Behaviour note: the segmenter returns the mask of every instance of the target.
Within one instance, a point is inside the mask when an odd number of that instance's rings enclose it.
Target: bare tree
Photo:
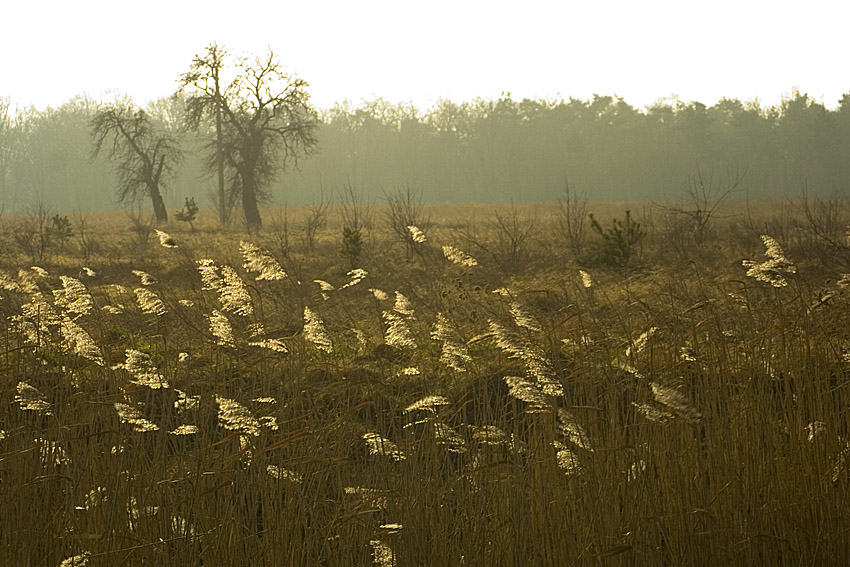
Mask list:
[[[241,196],[246,221],[249,227],[258,228],[262,225],[258,203],[268,198],[267,188],[277,175],[291,163],[297,165],[298,157],[311,155],[317,144],[315,133],[317,123],[316,114],[309,102],[308,85],[304,80],[286,75],[270,49],[267,56],[249,61],[239,59],[232,68],[232,79],[224,85],[222,78],[224,67],[223,51],[215,43],[207,48],[206,54],[195,57],[189,71],[181,76],[181,90],[187,94],[187,122],[192,129],[199,129],[207,119],[221,117],[220,140],[211,142],[207,169],[218,168],[220,156],[230,171],[229,190]]]
[[[680,201],[675,206],[664,207],[678,222],[674,225],[676,237],[680,239],[685,238],[691,240],[698,245],[702,245],[708,236],[710,221],[717,217],[717,213],[722,204],[740,188],[746,172],[740,174],[737,170],[734,174],[728,172],[724,180],[720,175],[716,178],[712,171],[706,177],[697,166],[696,174],[689,176],[682,186]]]
[[[167,213],[162,196],[165,179],[172,175],[174,165],[182,159],[182,153],[176,139],[158,127],[144,110],[137,109],[130,103],[119,104],[115,103],[98,110],[91,122],[92,135],[94,139],[93,159],[106,147],[109,160],[117,165],[119,186],[118,195],[120,202],[136,201],[145,195],[151,199],[156,222],[167,222]]]
[[[397,187],[389,192],[384,191],[384,197],[388,206],[386,210],[385,217],[387,224],[406,245],[408,258],[416,248],[416,243],[413,239],[410,227],[415,226],[419,228],[426,228],[422,224],[428,221],[423,215],[422,192],[408,184],[403,188]]]

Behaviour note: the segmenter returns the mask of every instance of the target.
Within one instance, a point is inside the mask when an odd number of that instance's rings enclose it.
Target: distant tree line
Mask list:
[[[799,195],[805,185],[811,195],[845,192],[850,184],[850,92],[832,110],[805,94],[795,91],[774,108],[727,98],[710,107],[697,102],[663,101],[639,110],[620,98],[596,95],[592,100],[513,100],[510,96],[460,103],[443,100],[427,110],[377,99],[359,104],[342,103],[320,113],[309,108],[303,81],[290,101],[317,120],[290,149],[285,138],[276,140],[277,153],[261,155],[255,192],[257,201],[291,205],[317,202],[322,191],[326,199],[342,186],[356,186],[364,196],[379,199],[394,188],[411,185],[418,189],[426,201],[550,201],[567,181],[590,199],[615,200],[674,197],[694,171],[746,172],[741,186],[751,197]],[[7,99],[0,99],[0,206],[6,211],[20,210],[40,199],[58,211],[117,208],[119,195],[138,196],[104,150],[93,156],[92,126],[103,109],[124,110],[138,123],[138,110],[126,99],[107,104],[80,96],[55,109],[12,109]],[[168,134],[169,151],[184,158],[169,165],[172,177],[161,195],[166,208],[177,209],[191,196],[206,206],[222,207],[213,163],[219,154],[211,144],[211,91],[196,90],[162,99],[144,108],[144,127]],[[234,107],[228,129],[267,140],[276,135],[266,120],[284,113],[272,98]],[[252,173],[243,168],[255,155],[233,138],[228,157],[228,188],[241,188]],[[196,96],[193,128],[186,128],[186,106]],[[291,158],[299,153],[313,155],[296,163]],[[191,86],[194,76],[187,73],[182,84]],[[307,114],[289,116],[295,123]],[[104,136],[102,146],[115,141]]]

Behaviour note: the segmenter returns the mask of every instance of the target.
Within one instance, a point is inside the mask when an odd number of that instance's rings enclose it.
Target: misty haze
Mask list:
[[[317,107],[309,77],[291,72],[272,48],[240,57],[213,43],[185,61],[171,92],[140,106],[130,95],[82,96],[43,110],[0,98],[0,565],[76,566],[421,566],[849,565],[850,554],[850,240],[850,91],[834,102],[794,89],[773,106],[729,94],[708,104],[671,97],[640,105],[618,96],[441,98],[427,107],[375,98]]]

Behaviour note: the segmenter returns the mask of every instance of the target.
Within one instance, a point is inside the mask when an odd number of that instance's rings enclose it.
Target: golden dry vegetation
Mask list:
[[[351,210],[266,209],[267,227],[259,233],[215,227],[215,213],[205,210],[192,229],[174,222],[155,231],[142,215],[75,216],[66,235],[45,234],[31,216],[2,218],[0,269],[0,563],[7,565],[846,565],[850,559],[848,490],[850,330],[848,202],[833,200],[758,203],[728,201],[704,224],[693,210],[680,204],[581,203],[413,207],[361,206],[359,248],[341,253],[343,224],[351,220]],[[625,261],[602,245],[584,216],[592,211],[606,229],[628,209],[641,228]]]

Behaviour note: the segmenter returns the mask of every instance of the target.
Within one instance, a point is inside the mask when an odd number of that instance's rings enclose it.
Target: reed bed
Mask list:
[[[845,565],[850,563],[850,433],[848,429],[850,350],[850,277],[840,271],[848,249],[823,244],[793,227],[762,235],[769,222],[730,221],[719,226],[693,254],[673,254],[660,223],[644,218],[649,231],[636,264],[624,269],[578,264],[542,213],[535,215],[521,250],[500,248],[499,225],[463,226],[438,220],[411,227],[407,241],[386,227],[367,226],[363,255],[354,270],[342,255],[334,223],[303,247],[281,226],[256,234],[202,227],[197,233],[166,226],[144,244],[114,229],[100,236],[116,243],[84,258],[69,249],[36,267],[11,253],[3,257],[0,288],[0,565],[110,565]]]

